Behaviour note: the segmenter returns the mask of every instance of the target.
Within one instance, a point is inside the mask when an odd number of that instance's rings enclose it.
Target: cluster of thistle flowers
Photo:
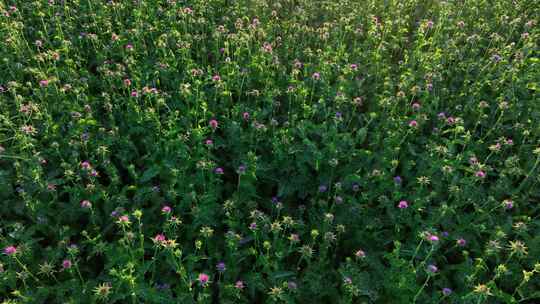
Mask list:
[[[356,130],[365,126],[373,159],[359,165],[329,149],[319,151],[336,177],[358,170],[365,180],[388,177],[390,173],[383,167],[361,171],[361,167],[374,162],[390,168],[412,165],[393,179],[398,189],[380,184],[352,185],[354,195],[332,191],[333,210],[312,211],[318,216],[304,217],[286,213],[293,197],[278,199],[238,218],[242,240],[251,235],[257,244],[245,256],[278,254],[283,262],[287,256],[304,267],[315,257],[328,258],[328,250],[339,252],[343,247],[341,235],[349,230],[343,223],[355,212],[338,212],[350,203],[367,202],[373,193],[400,191],[390,203],[407,227],[415,231],[426,223],[406,222],[433,213],[428,223],[437,226],[444,222],[435,215],[442,213],[450,234],[430,232],[421,239],[432,244],[448,243],[469,249],[463,266],[471,260],[506,253],[513,268],[527,267],[527,280],[518,278],[517,287],[526,288],[531,276],[531,261],[513,259],[526,257],[533,240],[528,227],[535,216],[526,203],[537,182],[538,136],[533,131],[535,105],[527,101],[537,85],[525,79],[535,64],[531,52],[539,35],[532,15],[518,9],[509,11],[479,3],[464,8],[447,2],[410,30],[404,30],[410,21],[397,12],[413,8],[406,2],[382,12],[361,3],[328,5],[304,2],[289,12],[287,3],[255,4],[254,11],[235,8],[223,16],[208,3],[193,1],[191,8],[178,0],[157,4],[112,1],[94,4],[89,17],[99,12],[100,18],[73,18],[80,8],[57,1],[28,1],[20,6],[0,6],[4,20],[15,31],[6,36],[6,59],[17,53],[26,59],[3,62],[11,73],[0,77],[0,112],[10,119],[1,133],[0,160],[15,160],[8,174],[18,190],[6,199],[18,208],[23,197],[25,214],[36,217],[31,225],[47,220],[71,227],[74,239],[81,232],[79,218],[88,219],[96,227],[115,221],[121,227],[124,245],[134,247],[139,239],[171,254],[192,243],[201,252],[217,228],[197,229],[197,239],[180,238],[169,230],[191,220],[191,214],[172,215],[172,207],[165,206],[161,211],[168,215],[165,228],[146,223],[139,232],[140,205],[112,203],[129,199],[118,194],[135,177],[128,164],[142,165],[140,158],[161,160],[168,152],[181,173],[203,168],[216,174],[195,182],[206,188],[194,190],[198,197],[218,190],[220,180],[227,189],[243,186],[230,183],[230,176],[257,170],[242,159],[233,165],[223,151],[241,155],[250,149],[268,171],[258,172],[261,181],[279,180],[291,172],[280,170],[284,156],[278,161],[277,154],[293,155],[300,145],[329,132],[328,125],[336,125],[335,141],[318,145],[339,146],[341,138],[355,138]],[[212,272],[231,273],[233,266],[221,264],[221,251],[215,250],[216,265],[190,266],[185,285],[199,284],[205,290],[219,279]],[[506,273],[504,265],[496,268],[497,277],[490,281],[486,274],[463,272],[476,280],[470,290],[490,296],[499,294],[494,285]],[[270,283],[265,293],[274,300],[282,300],[302,285],[292,280]],[[18,259],[22,241],[8,238],[3,254],[19,270],[35,268]],[[171,182],[160,176],[161,186],[141,184],[155,196],[142,197],[148,201],[188,189],[171,189]],[[117,273],[120,280],[98,284],[96,293],[103,296],[130,284],[130,274]],[[447,273],[442,258],[426,261],[422,268],[443,278]],[[417,237],[397,233],[389,223],[379,230],[414,247]],[[255,285],[240,276],[228,278],[227,284],[236,292]],[[352,250],[359,261],[385,253],[383,248]],[[61,256],[55,265],[61,270],[74,270],[78,263],[72,256]],[[427,204],[421,196],[433,195],[432,201],[446,201],[446,191],[458,198],[442,208]],[[469,224],[453,223],[452,213],[459,217],[472,209],[479,214]],[[189,158],[177,158],[177,137],[192,147]],[[134,11],[146,30],[116,18],[118,13],[131,16]],[[435,172],[423,169],[426,162],[439,163],[448,180],[440,180]],[[351,294],[360,295],[354,278],[345,276],[343,282]],[[367,147],[356,142],[343,150],[356,157]],[[494,13],[500,17],[476,23],[475,12]],[[325,185],[308,189],[314,198],[330,190]],[[510,236],[486,236],[486,232],[499,226]],[[30,24],[36,29],[20,36],[20,24]],[[54,211],[76,210],[71,221]],[[404,48],[397,41],[410,42],[395,64],[396,50]],[[34,192],[36,180],[48,191],[48,196]],[[318,178],[302,167],[306,183]],[[449,296],[456,287],[444,285],[440,292]],[[448,65],[447,58],[462,58],[462,64]],[[324,21],[313,25],[293,16]],[[141,269],[149,269],[142,248]],[[424,139],[436,145],[427,154]],[[65,201],[72,194],[80,209]],[[222,237],[233,241],[239,233],[233,232]],[[462,86],[454,87],[462,75],[467,75]],[[319,127],[309,135],[308,122]],[[81,277],[99,275],[84,269]],[[498,93],[486,89],[499,82]],[[369,215],[386,219],[386,211]],[[7,211],[8,220],[21,216]],[[56,232],[46,232],[51,239],[59,238]],[[390,138],[378,146],[378,136]],[[366,18],[356,16],[358,11],[366,11]],[[291,265],[280,264],[280,268],[294,270]],[[187,172],[182,180],[196,179]],[[218,227],[229,226],[215,218]],[[120,25],[111,30],[111,19]],[[386,158],[397,158],[388,167]],[[97,63],[81,62],[96,57]],[[506,86],[504,76],[514,81]],[[368,205],[362,212],[379,207]],[[346,55],[334,50],[349,49]],[[174,288],[175,278],[166,283]],[[494,192],[495,199],[484,199]],[[491,188],[493,180],[502,182]],[[260,181],[252,187],[264,187]],[[383,130],[397,130],[385,135]],[[506,212],[492,212],[502,207]]]

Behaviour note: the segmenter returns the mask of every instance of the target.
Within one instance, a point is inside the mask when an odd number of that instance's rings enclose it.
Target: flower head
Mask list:
[[[161,211],[166,214],[169,214],[172,210],[170,206],[166,205],[163,207],[162,207]]]
[[[223,272],[226,270],[226,266],[224,262],[220,262],[216,265],[216,269],[220,272],[222,273]]]
[[[91,208],[92,206],[91,202],[88,200],[82,200],[80,204],[82,208]]]
[[[365,258],[366,256],[365,252],[363,250],[359,249],[360,250],[356,251],[355,256],[358,258]]]
[[[4,253],[7,255],[13,255],[17,253],[17,248],[14,246],[9,246],[5,248],[4,249]]]
[[[239,289],[241,290],[245,288],[245,285],[243,281],[239,280],[235,283],[235,288]]]
[[[512,200],[508,199],[504,200],[502,204],[505,209],[508,210],[512,209],[514,206],[514,202]]]
[[[431,273],[435,273],[438,272],[438,267],[436,265],[430,264],[429,266],[428,264],[427,271]]]
[[[403,200],[398,203],[398,208],[403,209],[409,208],[407,207],[409,206],[407,201]]]
[[[448,296],[452,293],[452,289],[446,287],[442,289],[442,292],[444,296]]]
[[[68,269],[71,268],[72,264],[71,260],[67,259],[63,260],[62,264],[62,268],[64,269]]]
[[[203,287],[207,285],[209,281],[209,277],[208,275],[204,273],[200,273],[197,279],[201,285],[202,287],[203,285]]]

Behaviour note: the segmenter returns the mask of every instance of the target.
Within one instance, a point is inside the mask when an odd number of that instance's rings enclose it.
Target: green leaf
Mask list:
[[[144,183],[150,180],[154,177],[159,174],[160,170],[160,168],[156,166],[153,166],[151,167],[145,171],[140,179],[140,183]]]

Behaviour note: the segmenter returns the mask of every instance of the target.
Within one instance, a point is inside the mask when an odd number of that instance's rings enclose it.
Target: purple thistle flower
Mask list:
[[[448,296],[452,293],[452,289],[446,287],[442,289],[442,292],[444,296]]]
[[[226,266],[224,262],[219,262],[216,266],[216,268],[219,272],[223,273],[226,269]]]
[[[509,210],[513,208],[514,206],[514,204],[512,200],[507,199],[503,201],[503,205],[506,210]]]
[[[429,264],[427,268],[428,272],[433,273],[439,272],[438,271],[438,267],[432,264]]]
[[[293,290],[297,289],[297,284],[295,282],[291,281],[290,280],[287,284],[288,289]]]

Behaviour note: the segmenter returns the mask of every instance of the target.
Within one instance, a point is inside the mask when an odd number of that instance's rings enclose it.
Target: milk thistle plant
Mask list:
[[[2,303],[528,303],[540,303],[540,109],[539,6],[533,0],[445,1],[180,0],[119,1],[5,0],[0,2],[0,297]]]

